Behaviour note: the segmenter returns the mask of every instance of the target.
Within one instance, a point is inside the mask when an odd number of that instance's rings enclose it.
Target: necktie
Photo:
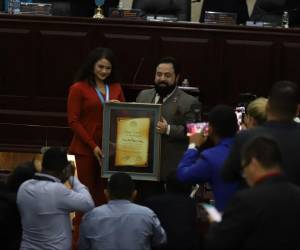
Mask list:
[[[163,97],[161,96],[159,96],[159,100],[158,100],[157,104],[163,104]]]

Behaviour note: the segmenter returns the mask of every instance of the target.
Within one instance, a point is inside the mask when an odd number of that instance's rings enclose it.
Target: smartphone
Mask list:
[[[242,129],[242,125],[244,122],[244,118],[246,110],[244,106],[239,106],[235,108],[235,113],[237,117],[239,129],[241,130]]]
[[[201,122],[199,123],[187,123],[186,126],[187,132],[187,136],[191,136],[192,134],[204,132],[204,135],[207,135],[208,133],[208,123],[206,122]]]
[[[206,211],[213,221],[218,222],[220,222],[222,220],[222,216],[220,212],[212,205],[207,203],[203,203],[201,204]]]

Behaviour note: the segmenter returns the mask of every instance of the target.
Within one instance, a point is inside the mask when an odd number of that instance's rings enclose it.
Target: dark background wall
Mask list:
[[[144,88],[151,87],[153,82],[156,62],[163,56],[170,55],[176,57],[182,64],[181,82],[184,78],[188,79],[191,85],[200,89],[200,98],[206,109],[218,103],[236,104],[240,92],[249,92],[265,96],[273,83],[281,78],[300,82],[300,74],[297,66],[300,55],[300,30],[292,29],[251,28],[235,26],[220,26],[186,23],[165,23],[125,20],[96,20],[85,18],[37,17],[0,15],[0,150],[36,151],[43,145],[68,145],[71,135],[66,119],[66,99],[74,74],[89,51],[98,46],[110,47],[118,57],[122,70],[124,92],[128,101],[134,101],[137,93]]]

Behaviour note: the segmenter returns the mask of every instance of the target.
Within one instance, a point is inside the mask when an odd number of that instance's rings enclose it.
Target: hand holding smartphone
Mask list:
[[[235,113],[237,117],[239,129],[240,131],[242,128],[242,126],[244,122],[244,118],[245,114],[246,111],[244,106],[239,106],[235,108]]]
[[[204,135],[207,136],[208,134],[208,123],[206,122],[202,122],[198,123],[187,123],[186,126],[187,132],[187,136],[190,136],[196,133],[201,133],[202,131]]]
[[[203,208],[204,208],[207,213],[209,217],[209,220],[212,222],[220,222],[222,220],[222,216],[220,212],[212,205],[207,203],[202,203]]]

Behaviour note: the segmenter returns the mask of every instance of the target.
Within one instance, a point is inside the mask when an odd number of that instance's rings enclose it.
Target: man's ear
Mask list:
[[[267,117],[270,111],[270,105],[268,100],[266,104],[266,110],[265,108],[266,113]]]
[[[131,197],[131,201],[134,201],[138,193],[137,189],[136,191],[135,189],[132,193]]]
[[[180,76],[180,74],[177,74],[175,79],[175,83],[178,84]]]
[[[299,116],[300,114],[300,104],[298,104],[297,107],[297,111],[296,116]]]
[[[254,127],[258,125],[257,122],[254,117],[248,115],[247,117],[248,121],[248,126],[251,125],[249,126]]]
[[[68,172],[66,168],[65,168],[63,169],[62,169],[59,175],[59,179],[60,179],[62,183],[65,183],[69,177],[68,174]]]
[[[255,157],[252,157],[251,161],[252,165],[256,168],[260,167],[261,164],[259,162]]]
[[[104,194],[106,198],[107,201],[111,200],[110,199],[110,195],[107,189],[104,189]]]
[[[208,136],[210,136],[214,134],[214,128],[210,125],[208,124],[207,128],[207,132]]]

